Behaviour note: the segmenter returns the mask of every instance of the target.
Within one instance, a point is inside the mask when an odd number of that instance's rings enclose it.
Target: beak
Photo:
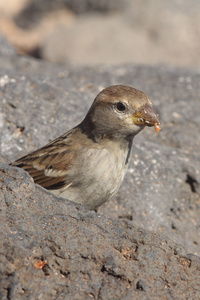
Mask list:
[[[150,105],[146,104],[140,108],[132,117],[134,124],[144,126],[150,126],[148,127],[154,126],[157,133],[161,128],[160,127],[160,122],[158,116],[155,112],[153,108]]]

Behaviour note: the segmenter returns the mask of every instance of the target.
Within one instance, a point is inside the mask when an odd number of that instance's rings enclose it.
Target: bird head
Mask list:
[[[95,135],[101,136],[105,136],[115,138],[122,138],[133,137],[146,126],[150,127],[155,125],[156,133],[160,128],[160,124],[158,116],[154,110],[151,102],[146,94],[138,90],[128,86],[120,85],[115,85],[104,89],[98,94],[93,103],[84,121],[90,124],[91,129]]]

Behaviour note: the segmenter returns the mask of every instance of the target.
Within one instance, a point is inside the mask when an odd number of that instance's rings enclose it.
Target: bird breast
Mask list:
[[[131,145],[130,145],[125,149],[116,146],[114,147],[99,149],[83,149],[85,152],[83,156],[81,156],[85,158],[80,162],[77,161],[77,165],[70,169],[68,173],[69,178],[73,178],[73,182],[69,181],[65,188],[60,191],[51,191],[53,192],[60,195],[60,196],[81,204],[82,204],[91,210],[95,209],[101,205],[117,192],[123,180],[128,167],[129,159],[130,155]],[[74,174],[74,170],[76,170],[77,174]]]

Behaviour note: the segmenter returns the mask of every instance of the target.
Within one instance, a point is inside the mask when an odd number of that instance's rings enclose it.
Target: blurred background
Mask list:
[[[175,66],[200,67],[200,1],[173,0],[169,1],[159,0],[57,0],[0,0],[0,30],[7,39],[17,49],[18,53],[33,56],[37,58],[59,63],[67,62],[84,65],[132,63],[147,64],[166,64]]]

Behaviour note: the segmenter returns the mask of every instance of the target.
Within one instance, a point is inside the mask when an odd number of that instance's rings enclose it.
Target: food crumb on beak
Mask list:
[[[156,133],[160,131],[161,130],[160,123],[156,123],[154,124],[155,130]]]

